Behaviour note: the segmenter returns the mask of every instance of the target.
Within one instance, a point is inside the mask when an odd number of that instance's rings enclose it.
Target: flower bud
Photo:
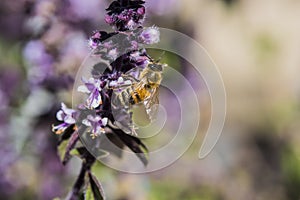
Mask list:
[[[151,27],[147,28],[143,31],[142,32],[140,36],[141,39],[143,43],[148,44],[152,44],[157,43],[159,42],[160,34],[160,33],[157,27]]]

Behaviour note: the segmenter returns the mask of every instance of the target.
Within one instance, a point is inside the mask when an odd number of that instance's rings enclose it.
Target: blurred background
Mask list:
[[[180,31],[197,40],[208,52],[219,68],[223,78],[227,94],[227,117],[224,130],[218,143],[209,156],[202,160],[198,160],[198,152],[210,118],[210,100],[205,84],[195,88],[201,100],[201,115],[203,121],[196,139],[185,155],[169,167],[162,170],[144,175],[133,175],[118,172],[98,164],[93,169],[104,186],[108,199],[125,200],[161,200],[178,199],[197,200],[266,199],[295,200],[300,198],[300,138],[299,134],[300,100],[300,80],[298,76],[300,72],[300,0],[198,0],[147,0],[146,4],[147,12],[146,26],[155,25]],[[75,158],[65,167],[60,163],[56,149],[57,138],[51,131],[51,124],[56,123],[55,116],[61,101],[71,104],[71,89],[77,69],[89,51],[87,43],[88,37],[95,30],[111,30],[103,23],[104,10],[110,2],[105,0],[21,0],[17,1],[3,0],[0,3],[0,153],[0,196],[4,199],[51,199],[65,196],[72,186],[79,171],[80,161]],[[173,59],[167,55],[165,61],[172,61],[185,76],[193,80],[192,70],[179,60]]]

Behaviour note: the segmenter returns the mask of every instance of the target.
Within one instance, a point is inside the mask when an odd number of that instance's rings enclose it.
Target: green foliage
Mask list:
[[[94,200],[94,199],[93,195],[92,190],[90,183],[86,189],[86,191],[84,197],[85,200]]]
[[[300,189],[299,191],[300,185],[300,160],[299,156],[296,152],[295,150],[290,148],[285,151],[284,152],[282,158],[282,167],[287,194],[290,200],[291,199],[299,199],[300,197]]]
[[[13,44],[9,43],[1,38],[0,39],[0,67],[5,65],[14,66],[18,66],[22,65],[22,58],[21,49],[21,45],[17,43]]]
[[[257,55],[258,60],[261,61],[265,61],[275,56],[278,50],[277,44],[275,39],[273,38],[271,34],[267,33],[261,33],[256,37],[254,41],[254,45]]]
[[[63,161],[66,153],[66,148],[68,144],[68,141],[66,140],[62,142],[61,143],[58,147],[58,154],[61,161]]]
[[[185,185],[180,183],[176,183],[169,181],[158,181],[160,182],[155,182],[153,185],[152,192],[151,192],[149,200],[167,200],[165,199],[180,200],[184,199],[191,200],[214,200],[219,199],[219,198],[218,194],[214,193],[212,189],[208,187],[204,186],[200,187],[190,187],[190,185]]]

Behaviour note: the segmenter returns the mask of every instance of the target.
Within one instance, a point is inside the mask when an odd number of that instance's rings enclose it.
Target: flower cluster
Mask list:
[[[112,26],[116,29],[120,31],[133,30],[140,26],[143,22],[145,17],[145,9],[144,5],[143,7],[144,1],[139,0],[135,1],[118,0],[114,2],[105,10],[109,11],[105,17],[106,24],[107,23]]]
[[[105,133],[105,128],[109,121],[116,125],[116,120],[112,114],[111,105],[113,89],[126,85],[132,84],[132,80],[138,79],[140,69],[145,68],[151,59],[143,46],[159,42],[160,33],[157,27],[150,27],[146,28],[142,27],[142,23],[145,16],[145,12],[144,1],[136,0],[118,0],[111,3],[107,10],[105,21],[116,30],[110,33],[103,31],[95,31],[89,40],[89,45],[92,50],[92,54],[99,57],[99,63],[93,67],[90,79],[82,78],[82,84],[76,90],[87,95],[86,100],[80,106],[79,110],[96,113],[96,116],[88,115],[77,123],[90,127],[90,133],[93,138]],[[60,133],[66,125],[70,124],[67,118],[57,117],[58,120],[63,121],[62,125],[54,126],[55,133]],[[124,79],[123,74],[130,72],[131,79]],[[67,116],[66,109],[62,107],[62,110]],[[109,62],[110,65],[104,64]]]
[[[90,186],[94,188],[93,192],[95,199],[103,199],[103,192],[96,180],[90,173],[91,167],[95,161],[95,157],[90,154],[87,148],[95,148],[99,149],[98,145],[90,147],[83,147],[77,144],[80,135],[88,133],[95,143],[101,141],[102,136],[108,136],[114,138],[122,142],[122,149],[126,146],[134,152],[145,166],[148,162],[146,154],[148,150],[138,137],[132,136],[136,134],[132,122],[132,114],[128,112],[128,107],[126,104],[116,115],[115,110],[115,101],[114,94],[121,93],[122,87],[132,86],[133,82],[139,81],[141,72],[154,60],[148,55],[144,45],[149,45],[159,42],[160,32],[155,26],[146,28],[142,26],[145,16],[145,12],[144,1],[138,0],[117,0],[112,2],[106,10],[105,22],[112,26],[114,30],[113,32],[99,31],[95,31],[89,39],[88,44],[91,50],[91,56],[98,59],[98,63],[94,63],[89,77],[81,77],[81,83],[76,90],[84,96],[83,102],[80,102],[77,108],[71,109],[62,103],[56,117],[61,123],[51,128],[55,133],[61,135],[59,143],[67,143],[65,150],[63,150],[61,159],[64,165],[71,158],[73,150],[76,150],[78,155],[83,159],[81,171],[71,192],[68,199],[78,199],[80,192],[86,183],[85,175],[88,174]],[[129,124],[129,128],[123,126]],[[100,149],[105,148],[100,145]]]

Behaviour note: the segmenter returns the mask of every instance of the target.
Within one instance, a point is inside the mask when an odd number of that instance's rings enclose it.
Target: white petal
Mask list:
[[[82,121],[82,125],[83,124],[87,126],[91,126],[91,124],[89,120],[85,119]]]
[[[65,123],[72,124],[76,123],[76,120],[70,116],[66,116],[64,120]]]
[[[61,110],[59,110],[56,114],[56,116],[57,120],[62,121],[63,121],[64,112]]]
[[[90,78],[89,78],[88,82],[93,84],[93,82],[94,84],[96,80],[92,77]]]
[[[98,81],[94,84],[96,88],[97,88],[100,92],[102,88],[100,87],[101,83],[102,82]]]
[[[63,110],[67,108],[65,104],[62,102],[61,105],[61,110]]]
[[[86,78],[82,76],[81,79],[83,83],[87,83],[88,82]]]
[[[108,120],[109,119],[105,117],[105,118],[102,119],[102,125],[105,126],[107,125]]]
[[[93,133],[97,136],[99,136],[104,133],[105,133],[105,129],[101,128],[102,127],[97,127],[96,133]]]
[[[71,116],[75,111],[75,110],[68,108],[67,107],[64,111],[66,115]]]
[[[102,118],[98,115],[94,117],[94,122],[99,122]]]
[[[90,104],[92,108],[97,108],[101,103],[102,105],[102,100],[100,95],[98,95],[97,98],[93,99],[92,102],[87,102],[90,103]]]
[[[78,87],[77,90],[79,92],[86,93],[90,93],[90,92],[86,86],[84,85],[82,85]]]

